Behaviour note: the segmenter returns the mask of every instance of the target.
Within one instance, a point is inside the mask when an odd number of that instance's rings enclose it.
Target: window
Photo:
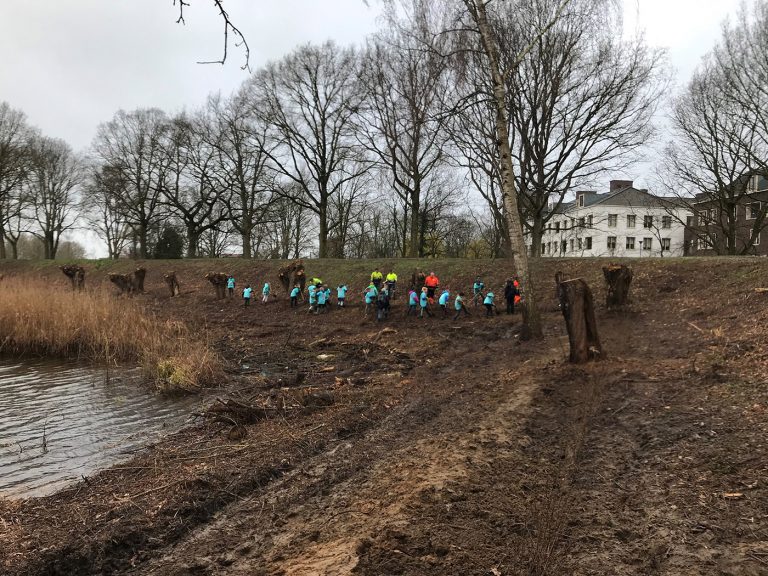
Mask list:
[[[567,251],[567,242],[566,240],[562,240],[561,245],[561,253],[566,253]]]
[[[694,217],[692,216],[687,216],[686,219],[686,226],[690,227],[693,226],[694,221]]]
[[[571,225],[571,229],[575,228],[576,224],[576,220],[573,218],[571,218],[570,221]]]
[[[714,220],[714,210],[712,209],[708,209],[706,213],[707,221],[709,222],[713,222]]]
[[[609,214],[608,217],[608,227],[616,227],[617,225],[618,215],[616,214]]]
[[[546,247],[545,243],[542,242],[541,247],[541,253],[545,254],[546,252]]]
[[[583,250],[583,242],[581,238],[580,238],[578,239],[577,240],[577,246],[578,250]]]
[[[571,239],[570,242],[570,249],[572,252],[574,251],[574,247],[575,243],[574,239]]]
[[[614,236],[611,236],[607,237],[607,248],[612,251],[616,249],[616,244],[617,238]]]
[[[662,219],[662,228],[665,229],[670,229],[672,226],[672,217],[670,216],[663,216]]]
[[[753,246],[758,246],[760,243],[760,233],[758,233],[755,238],[753,244]]]
[[[634,215],[627,215],[627,225],[626,223],[627,228],[635,228],[636,224],[636,216]]]
[[[652,248],[652,238],[646,237],[644,238],[643,239],[643,247],[642,245],[643,250],[651,250]]]
[[[671,239],[669,238],[662,238],[661,241],[661,250],[662,252],[671,250]]]
[[[635,237],[627,237],[626,240],[626,248],[627,250],[631,250],[635,249]]]
[[[701,237],[698,240],[698,249],[703,250],[707,249],[708,248],[708,244],[705,238]]]
[[[585,246],[586,250],[591,250],[592,248],[592,237],[588,237],[586,238],[585,239]]]
[[[584,228],[586,223],[584,217],[580,217],[579,220],[579,226],[580,228]]]
[[[746,215],[747,219],[755,219],[759,217],[760,211],[760,202],[753,202],[748,204],[746,208]]]
[[[578,196],[578,205],[579,207],[583,207],[584,205],[584,195],[582,194]]]
[[[644,218],[643,224],[645,229],[651,229],[653,226],[653,216],[651,215],[645,215]]]
[[[593,225],[593,215],[589,214],[587,218],[587,225],[591,228]]]

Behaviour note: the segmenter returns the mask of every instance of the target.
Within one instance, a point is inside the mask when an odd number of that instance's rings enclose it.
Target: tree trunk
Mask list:
[[[531,232],[532,245],[531,256],[537,258],[541,256],[541,246],[544,230],[544,226],[539,216],[534,217],[533,226]]]
[[[200,235],[195,226],[193,225],[187,225],[187,239],[188,243],[186,253],[188,258],[196,258],[198,249]]]
[[[146,222],[139,225],[138,235],[139,247],[139,257],[142,259],[147,259],[148,257],[147,242],[148,244],[148,232]]]
[[[243,252],[242,257],[246,259],[252,258],[251,244],[252,240],[252,226],[248,225],[247,227],[244,222],[243,232],[241,233],[242,249]]]
[[[6,259],[7,255],[5,243],[5,234],[3,226],[0,225],[0,259]]]
[[[511,244],[513,266],[520,280],[525,296],[522,305],[527,309],[524,318],[533,337],[540,337],[542,333],[539,313],[536,304],[535,292],[532,285],[528,259],[525,247],[521,222],[520,221],[509,139],[509,126],[507,108],[506,88],[503,75],[499,65],[498,51],[491,28],[488,21],[484,2],[477,2],[476,7],[476,19],[484,50],[489,60],[488,64],[493,86],[494,101],[496,108],[496,142],[499,158],[502,190]]]
[[[322,259],[328,257],[328,229],[327,214],[325,209],[321,209],[319,212],[319,251],[318,256]]]
[[[629,290],[633,275],[632,269],[625,265],[609,265],[602,268],[603,273],[608,286],[608,290],[606,298],[606,306],[609,308],[617,306],[626,306],[629,302]]]
[[[12,255],[12,259],[14,260],[18,260],[18,240],[14,241],[9,241],[9,243],[11,247]]]
[[[584,363],[594,359],[599,359],[602,353],[594,311],[593,297],[590,289],[583,279],[563,280],[562,272],[558,272],[555,277],[560,305],[566,324],[570,347],[570,355],[569,359],[571,363]]]
[[[420,238],[420,233],[422,229],[420,221],[420,196],[413,191],[410,196],[411,211],[410,236],[408,251],[408,257],[412,258],[416,258],[420,256],[420,249],[421,245]]]

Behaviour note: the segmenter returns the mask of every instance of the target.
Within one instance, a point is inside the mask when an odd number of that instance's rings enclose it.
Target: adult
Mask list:
[[[382,281],[383,279],[383,275],[377,267],[371,274],[370,278],[371,282],[375,287],[377,291],[380,290]]]
[[[385,282],[390,299],[395,299],[395,291],[398,278],[397,274],[392,270],[386,275]]]
[[[427,296],[432,304],[434,300],[434,296],[439,286],[439,279],[433,271],[425,278],[424,284],[427,288]]]

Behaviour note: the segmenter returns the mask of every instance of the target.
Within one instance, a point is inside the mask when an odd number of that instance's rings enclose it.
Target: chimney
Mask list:
[[[632,187],[634,182],[630,180],[610,180],[610,192],[612,193],[622,189]]]

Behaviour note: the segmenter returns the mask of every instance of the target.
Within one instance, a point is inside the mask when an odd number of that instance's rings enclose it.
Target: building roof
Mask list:
[[[681,204],[681,199],[674,197],[665,197],[653,195],[645,189],[636,189],[631,182],[620,181],[624,186],[615,186],[612,181],[612,190],[602,194],[592,191],[577,192],[575,201],[561,203],[558,213],[564,213],[576,208],[588,207],[601,205],[606,206],[614,206],[655,207]],[[583,205],[579,207],[578,200],[580,196],[584,197]]]

